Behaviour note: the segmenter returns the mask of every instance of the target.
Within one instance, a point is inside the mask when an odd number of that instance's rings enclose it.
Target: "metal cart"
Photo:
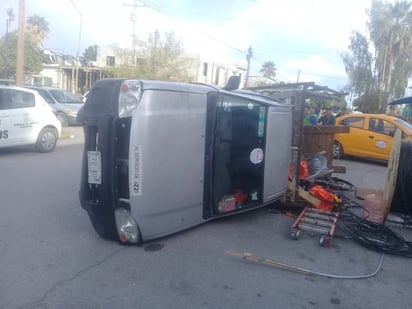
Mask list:
[[[298,240],[302,233],[302,231],[308,231],[316,233],[322,235],[319,242],[321,246],[330,246],[332,238],[334,234],[336,227],[337,221],[339,216],[339,212],[325,211],[309,207],[305,207],[295,221],[292,227],[291,232],[291,236],[293,240]]]

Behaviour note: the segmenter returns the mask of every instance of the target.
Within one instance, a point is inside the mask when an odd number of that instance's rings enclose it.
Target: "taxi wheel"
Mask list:
[[[68,122],[66,114],[62,112],[57,112],[56,115],[57,119],[60,121],[62,126],[64,127],[68,126]]]
[[[343,155],[344,154],[342,145],[340,143],[335,141],[333,147],[333,157],[334,159],[338,159],[342,157]]]
[[[51,152],[55,148],[57,141],[58,138],[56,130],[51,128],[44,128],[40,133],[37,140],[36,147],[37,150],[42,153]]]

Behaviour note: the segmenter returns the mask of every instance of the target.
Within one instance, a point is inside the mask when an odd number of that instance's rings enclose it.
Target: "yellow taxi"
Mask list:
[[[397,129],[401,131],[402,135],[402,139],[408,140],[412,140],[412,126],[409,122],[397,117],[384,114],[349,114],[336,118],[336,125],[344,125],[350,127],[350,133],[335,134],[335,140],[333,150],[333,154],[334,158],[339,158],[344,155],[348,155],[383,160],[389,160],[391,148],[392,148],[394,134]]]

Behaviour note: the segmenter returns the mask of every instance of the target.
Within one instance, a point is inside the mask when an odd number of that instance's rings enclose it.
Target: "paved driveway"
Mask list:
[[[367,279],[338,279],[309,275],[251,262],[227,254],[226,251],[246,252],[301,268],[333,275],[360,275],[371,274],[377,269],[381,255],[365,248],[348,239],[335,237],[330,248],[319,247],[317,234],[305,233],[298,241],[290,240],[290,229],[295,219],[280,211],[270,212],[262,209],[210,222],[189,230],[136,247],[124,246],[101,239],[94,232],[85,212],[80,208],[77,196],[79,186],[82,145],[81,127],[69,127],[67,131],[73,134],[72,138],[63,138],[54,152],[49,154],[20,151],[0,152],[0,193],[1,199],[0,236],[0,308],[237,308],[389,308],[400,309],[409,308],[412,301],[411,290],[412,276],[410,259],[386,255],[377,275]],[[341,160],[335,165],[346,165],[347,174],[339,175],[359,186],[381,188],[385,185],[386,166],[358,161]],[[411,231],[401,230],[408,240],[412,239]],[[336,235],[343,235],[339,229]]]

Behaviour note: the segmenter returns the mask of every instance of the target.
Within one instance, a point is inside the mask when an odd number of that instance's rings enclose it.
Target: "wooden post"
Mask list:
[[[396,182],[398,171],[399,158],[402,140],[401,135],[401,130],[397,129],[394,137],[390,157],[388,164],[387,171],[387,178],[386,183],[384,189],[384,197],[387,202],[387,212],[389,212],[392,202],[393,198],[393,194],[395,190]]]

